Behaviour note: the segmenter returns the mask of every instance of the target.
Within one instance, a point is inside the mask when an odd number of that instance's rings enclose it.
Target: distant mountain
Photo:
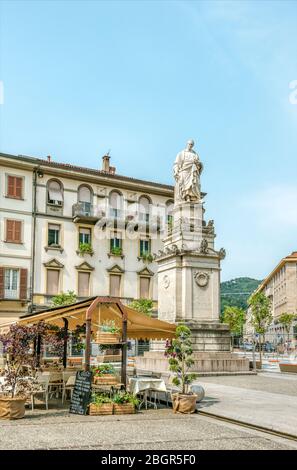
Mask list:
[[[245,309],[247,308],[247,300],[252,293],[258,286],[262,281],[246,277],[242,277],[226,281],[221,283],[221,312],[223,312],[225,306],[236,306]]]

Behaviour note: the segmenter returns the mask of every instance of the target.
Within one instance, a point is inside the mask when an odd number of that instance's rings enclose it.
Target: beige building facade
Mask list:
[[[128,304],[132,299],[147,298],[157,301],[157,266],[154,257],[163,246],[163,239],[170,229],[174,190],[172,186],[139,180],[117,174],[115,168],[110,165],[110,156],[103,156],[101,169],[96,170],[54,162],[49,156],[46,160],[28,157],[0,154],[0,231],[0,316],[4,318],[48,307],[53,296],[62,292],[73,291],[79,299],[95,295],[109,295],[122,298]]]
[[[271,301],[273,320],[267,331],[266,339],[276,343],[286,338],[287,334],[284,328],[279,321],[279,317],[284,313],[290,313],[297,314],[297,252],[292,252],[291,254],[281,260],[271,273],[266,277],[256,290],[256,292],[263,292]],[[250,321],[251,313],[249,308],[247,318],[246,335],[252,336],[253,332],[253,328]],[[290,333],[290,337],[293,338],[297,337],[297,321],[292,326]]]

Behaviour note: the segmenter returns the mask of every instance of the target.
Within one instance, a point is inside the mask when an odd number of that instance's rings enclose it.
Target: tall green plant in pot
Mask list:
[[[169,370],[175,375],[171,382],[175,385],[180,388],[180,392],[172,394],[173,408],[174,412],[187,413],[194,413],[196,409],[196,404],[197,396],[189,391],[189,386],[196,378],[198,375],[190,372],[191,367],[194,365],[192,344],[191,339],[191,331],[186,325],[179,325],[176,329],[176,337],[171,341],[166,341],[165,355],[168,359],[169,365]]]

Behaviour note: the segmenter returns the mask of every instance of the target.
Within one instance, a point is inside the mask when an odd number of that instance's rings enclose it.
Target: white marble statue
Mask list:
[[[174,175],[176,181],[175,190],[175,203],[184,202],[199,202],[201,198],[200,191],[200,175],[203,169],[203,166],[199,159],[198,154],[193,150],[194,144],[194,140],[189,140],[185,149],[178,153],[173,167]]]

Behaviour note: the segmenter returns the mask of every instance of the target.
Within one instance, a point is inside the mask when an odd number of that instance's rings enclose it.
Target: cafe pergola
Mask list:
[[[85,363],[84,367],[87,372],[90,368],[92,334],[96,333],[100,329],[100,325],[104,322],[113,320],[115,324],[120,330],[120,341],[119,345],[122,350],[121,377],[122,383],[126,384],[127,364],[127,339],[165,340],[173,338],[175,334],[176,325],[150,317],[135,310],[123,304],[120,299],[109,297],[93,297],[70,305],[52,308],[37,314],[28,315],[18,320],[17,324],[30,326],[41,321],[64,329],[65,335],[63,362],[65,368],[67,365],[67,340],[69,332],[74,331],[78,325],[86,325]]]

